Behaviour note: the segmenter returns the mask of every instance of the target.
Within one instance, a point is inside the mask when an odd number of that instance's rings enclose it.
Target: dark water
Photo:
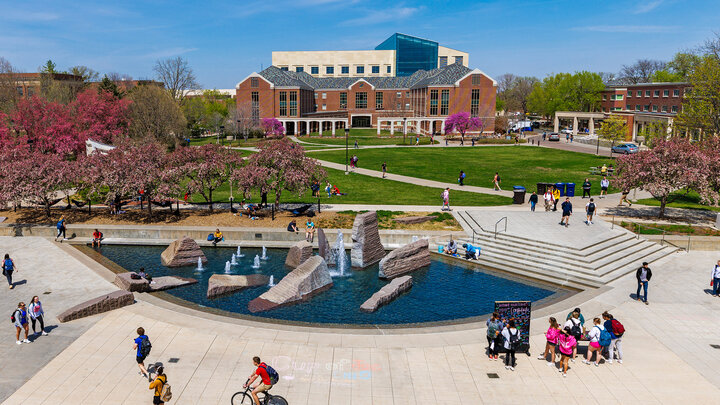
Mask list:
[[[401,324],[453,320],[487,314],[493,311],[494,301],[511,300],[525,300],[536,301],[552,295],[554,291],[493,275],[487,272],[475,270],[442,260],[433,260],[430,266],[412,273],[413,283],[411,290],[374,313],[364,313],[359,310],[360,305],[388,282],[378,279],[378,266],[374,265],[364,270],[346,270],[346,277],[333,277],[334,286],[306,302],[252,315],[262,317],[314,323],[363,324]],[[200,305],[243,314],[250,314],[247,308],[248,302],[264,293],[269,287],[247,289],[236,294],[211,300],[206,298],[208,280],[211,275],[225,273],[225,265],[237,248],[202,248],[208,259],[205,271],[198,272],[195,266],[169,269],[161,264],[160,255],[165,248],[161,246],[141,246],[105,245],[99,250],[103,255],[128,270],[135,271],[142,266],[153,276],[175,275],[199,279],[197,284],[166,291],[173,295]],[[261,262],[261,269],[251,268],[255,255],[261,255],[261,248],[242,248],[243,258],[238,259],[238,266],[232,266],[232,274],[250,274],[259,273],[274,276],[275,284],[290,271],[284,265],[287,249],[267,249],[268,260]]]

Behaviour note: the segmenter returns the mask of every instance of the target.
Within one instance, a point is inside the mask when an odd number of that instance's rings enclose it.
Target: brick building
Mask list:
[[[392,132],[405,129],[425,134],[434,133],[443,133],[444,122],[449,115],[460,112],[467,112],[483,121],[483,134],[494,133],[495,102],[497,83],[491,78],[478,69],[470,69],[458,63],[430,70],[420,70],[407,77],[315,77],[305,72],[286,71],[272,65],[259,73],[253,73],[236,85],[236,98],[238,107],[250,106],[252,119],[258,121],[262,118],[274,117],[283,122],[288,134],[301,134],[328,131],[334,134],[336,129],[348,126],[361,127],[385,128]]]
[[[0,79],[11,81],[14,83],[17,96],[24,99],[36,94],[41,94],[44,79],[49,79],[62,82],[78,89],[83,85],[83,77],[70,74],[60,73],[49,74],[39,73],[5,73],[0,75]]]

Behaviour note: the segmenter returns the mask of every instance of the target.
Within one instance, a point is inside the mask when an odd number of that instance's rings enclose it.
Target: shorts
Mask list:
[[[607,191],[609,189],[606,187],[601,187],[602,192],[603,191]]]
[[[547,340],[547,344],[548,344],[553,347],[557,346],[556,345],[556,343],[548,341]]]
[[[160,396],[154,396],[153,399],[153,404],[163,404],[165,403],[161,400]]]
[[[146,357],[147,356],[136,356],[136,360],[138,364],[142,364],[144,361]]]
[[[252,391],[263,392],[265,392],[272,388],[272,385],[264,384],[265,383],[260,383],[257,388]]]
[[[566,354],[561,352],[561,356],[564,358],[568,358],[572,357],[572,354]]]
[[[589,345],[594,348],[596,348],[596,349],[601,347],[599,343],[600,342],[590,342]]]

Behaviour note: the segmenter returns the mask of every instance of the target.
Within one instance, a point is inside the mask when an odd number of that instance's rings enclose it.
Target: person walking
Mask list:
[[[461,170],[459,174],[458,181],[458,182],[460,186],[464,186],[464,180],[466,176],[466,174]]]
[[[504,326],[497,312],[494,312],[491,317],[486,321],[487,331],[486,335],[488,343],[488,356],[490,360],[497,360],[498,358],[499,347],[502,343],[501,336],[501,332]]]
[[[34,335],[37,335],[38,333],[36,329],[36,323],[39,323],[40,329],[40,333],[44,336],[48,336],[44,329],[44,311],[41,303],[38,296],[33,296],[29,308],[29,314],[31,319],[32,327]]]
[[[618,321],[614,319],[613,315],[605,311],[602,315],[604,321],[603,325],[607,331],[611,333],[611,343],[608,349],[608,364],[612,364],[614,359],[615,351],[617,349],[617,362],[622,365],[622,337],[625,331],[624,326]]]
[[[67,240],[66,235],[66,220],[63,214],[56,225],[57,233],[55,240],[56,242],[61,235],[62,235],[61,243],[62,241],[63,240]]]
[[[554,200],[552,192],[549,188],[544,194],[543,197],[544,198],[545,210],[546,212],[550,211],[552,206],[553,206]]]
[[[2,266],[3,274],[6,278],[9,286],[9,289],[13,289],[14,287],[12,276],[15,271],[17,271],[17,268],[14,262],[10,257],[10,255],[6,253],[3,260]]]
[[[549,317],[549,327],[545,334],[546,340],[546,345],[544,353],[542,355],[538,356],[538,360],[546,360],[548,366],[553,366],[555,359],[555,352],[556,346],[558,342],[558,338],[560,333],[560,328],[557,321],[555,317]],[[550,360],[547,360],[548,354],[550,354]]]
[[[632,204],[628,198],[629,190],[630,189],[626,189],[622,191],[622,193],[621,198],[618,204],[618,206],[622,206],[623,204],[623,202],[627,202],[629,207],[633,206],[632,205]]]
[[[562,225],[564,224],[566,228],[567,227],[569,226],[569,219],[572,214],[572,205],[568,196],[566,199],[561,205],[562,213],[562,218],[560,224]]]
[[[602,347],[600,343],[601,334],[605,330],[601,323],[599,318],[594,318],[593,322],[594,324],[593,328],[588,332],[588,338],[589,342],[588,349],[586,357],[582,362],[586,364],[591,364],[591,359],[593,358],[593,354],[596,353],[594,364],[596,367],[599,366],[599,359],[600,361]]]
[[[386,177],[387,167],[385,160],[382,164],[381,169],[382,167],[382,178],[384,178]]]
[[[603,198],[607,195],[607,191],[610,183],[608,179],[604,176],[600,183],[601,187],[600,197],[598,198]]]
[[[644,291],[644,295],[642,299],[646,305],[648,305],[647,296],[648,284],[652,276],[652,271],[648,266],[648,262],[643,262],[642,267],[638,268],[636,272],[636,276],[638,284],[636,295],[636,299],[641,302],[640,292],[642,286]]]
[[[573,350],[571,361],[574,362],[577,355],[577,345],[582,338],[585,333],[584,323],[584,319],[578,307],[574,311],[569,314],[563,329],[568,329],[571,331],[569,333],[575,338],[576,344]]]
[[[23,343],[31,343],[28,339],[29,329],[27,319],[27,312],[26,307],[24,302],[19,302],[17,307],[13,313],[12,318],[13,323],[16,328],[16,344],[20,345]],[[22,329],[24,329],[25,337],[21,342],[20,338],[20,334]]]
[[[501,178],[500,177],[498,173],[497,171],[493,179],[494,186],[494,190],[502,191],[500,187]]]
[[[538,197],[535,191],[530,195],[529,202],[531,206],[531,212],[535,212],[535,208],[537,203],[538,203]]]
[[[587,203],[585,208],[586,212],[586,219],[585,223],[588,225],[593,224],[592,220],[593,218],[594,213],[596,209],[596,206],[593,198],[590,198],[590,201]]]
[[[449,191],[449,187],[442,192],[441,196],[443,200],[443,205],[441,209],[441,210],[445,210],[446,206],[448,211],[452,211],[451,210],[449,202],[449,197],[450,193]]]
[[[157,374],[154,380],[152,380],[149,386],[149,390],[154,390],[153,404],[164,404],[163,397],[163,389],[167,383],[167,378],[164,372],[164,367],[160,365],[157,369]]]
[[[586,178],[582,185],[583,193],[582,199],[583,197],[583,199],[587,196],[589,199],[591,196],[591,183],[588,178]]]
[[[144,364],[144,362],[152,347],[150,343],[149,339],[145,332],[144,328],[140,327],[136,330],[138,337],[134,339],[134,344],[133,349],[136,350],[136,361],[140,370],[140,374],[150,382],[153,382]]]
[[[354,143],[354,149],[359,149],[359,145],[357,140],[355,140]]]
[[[560,371],[563,373],[563,377],[567,377],[568,361],[570,358],[574,363],[574,356],[576,352],[577,348],[577,339],[571,335],[571,329],[566,327],[559,332],[561,332],[558,338],[558,345],[557,345],[561,355],[561,367]]]
[[[520,334],[519,330],[515,326],[515,321],[511,319],[508,323],[507,327],[503,328],[502,335],[504,339],[504,347],[506,351],[505,364],[505,368],[514,371],[515,361],[515,354],[520,342]]]
[[[553,186],[552,187],[553,203],[554,205],[553,210],[554,212],[557,211],[557,205],[560,200],[561,194],[560,190],[557,187]]]
[[[713,296],[717,297],[720,293],[720,261],[719,259],[717,263],[714,267],[711,273],[711,285],[713,288]],[[7,254],[6,257],[7,259]]]

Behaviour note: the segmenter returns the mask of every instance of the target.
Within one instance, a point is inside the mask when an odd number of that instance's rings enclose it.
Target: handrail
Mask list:
[[[640,239],[639,238],[640,233],[639,232],[641,227],[649,229],[653,229],[662,232],[661,247],[665,242],[665,236],[667,232],[666,230],[649,226],[642,224],[633,222],[634,227],[635,231],[634,232],[636,235],[636,239]]]
[[[508,220],[507,215],[496,222],[495,227],[494,235],[494,239],[497,239],[497,232],[498,234],[497,228],[498,224],[504,220],[505,221],[503,233],[507,231],[507,222]]]

